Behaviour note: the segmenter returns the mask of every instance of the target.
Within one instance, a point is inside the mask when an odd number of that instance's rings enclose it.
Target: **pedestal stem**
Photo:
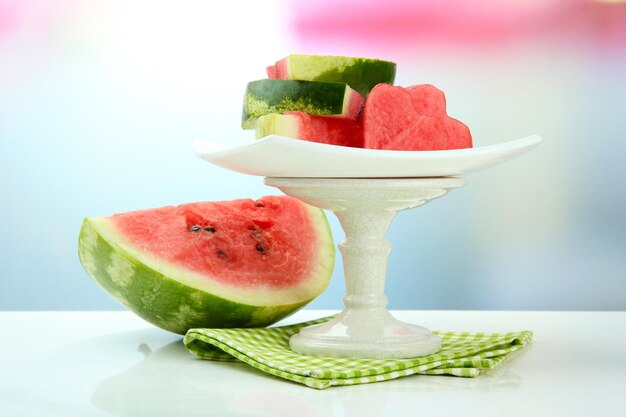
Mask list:
[[[372,209],[366,210],[359,210],[343,210],[336,213],[346,235],[345,239],[339,246],[343,260],[346,289],[346,295],[343,300],[346,308],[384,308],[387,304],[387,298],[384,294],[388,256],[391,250],[391,243],[384,237],[396,212]]]

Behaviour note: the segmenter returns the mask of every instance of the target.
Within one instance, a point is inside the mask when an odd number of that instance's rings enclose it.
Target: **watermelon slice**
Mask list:
[[[296,138],[309,141],[341,146],[356,147],[363,148],[363,134],[362,127],[360,123],[351,119],[338,117],[318,116],[311,115],[301,112],[289,112],[283,115],[277,114],[271,114],[262,116],[257,120],[256,129],[256,135],[257,139],[273,134]]]
[[[277,64],[267,67],[268,78],[317,81],[344,82],[366,97],[372,88],[379,83],[393,84],[395,78],[396,64],[392,62],[377,59],[337,56],[305,55],[293,54],[275,63]]]
[[[446,112],[446,103],[445,96],[442,91],[431,85],[418,85],[407,88],[378,84],[371,92],[367,100],[363,114],[364,147],[374,149],[399,150],[442,150],[468,148],[472,147],[472,138],[469,129],[461,122],[448,116]]]
[[[242,128],[247,129],[255,129],[256,119],[260,116],[273,113],[284,113],[290,111],[301,111],[315,115],[333,115],[356,119],[361,113],[365,100],[363,96],[344,83],[310,81],[274,80],[265,79],[249,82],[244,99],[244,106],[242,118]]]
[[[181,334],[194,327],[252,327],[269,325],[294,312],[319,295],[327,286],[333,270],[335,251],[329,227],[324,212],[287,196],[269,196],[255,201],[248,199],[223,202],[201,202],[85,219],[79,238],[79,257],[84,268],[109,294],[143,318],[161,328]]]

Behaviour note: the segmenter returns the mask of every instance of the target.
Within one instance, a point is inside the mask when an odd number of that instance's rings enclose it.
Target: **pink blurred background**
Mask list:
[[[265,77],[264,67],[292,52],[377,57],[398,62],[397,85],[432,83],[447,92],[449,113],[471,127],[477,147],[538,133],[546,139],[539,148],[515,161],[469,176],[470,185],[424,207],[399,214],[388,235],[394,246],[390,259],[387,292],[392,308],[626,310],[626,175],[623,162],[626,151],[626,2],[579,0],[508,1],[432,0],[345,1],[179,2],[67,0],[14,1],[0,0],[0,190],[2,194],[0,309],[98,309],[121,308],[94,284],[78,264],[76,242],[82,217],[191,201],[254,197],[277,192],[262,185],[261,179],[228,172],[198,160],[191,151],[192,140],[201,137],[241,143],[253,141],[253,134],[239,129],[242,95],[247,81]],[[340,263],[330,286],[311,308],[339,308],[344,290]],[[335,240],[344,238],[336,220],[330,215]]]

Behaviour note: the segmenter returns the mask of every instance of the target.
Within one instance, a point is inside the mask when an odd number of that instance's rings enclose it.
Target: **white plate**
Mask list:
[[[363,149],[322,144],[275,135],[271,135],[243,146],[230,146],[223,143],[198,140],[194,142],[194,152],[201,158],[215,165],[244,174],[271,177],[321,177],[344,178],[381,178],[454,176],[486,168],[513,158],[533,148],[541,142],[541,137],[535,135],[495,145],[465,149],[438,151],[398,151]]]

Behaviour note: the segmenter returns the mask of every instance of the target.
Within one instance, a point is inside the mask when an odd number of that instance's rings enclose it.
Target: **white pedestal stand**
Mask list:
[[[409,178],[387,179],[365,178],[286,178],[266,177],[265,184],[276,187],[285,193],[314,206],[330,210],[336,214],[346,234],[346,238],[339,246],[343,259],[346,285],[345,308],[336,318],[324,324],[307,327],[290,339],[291,348],[298,353],[321,356],[363,358],[404,358],[424,356],[437,352],[441,344],[440,338],[425,328],[396,320],[386,309],[388,300],[384,293],[387,259],[392,246],[384,237],[393,218],[398,211],[419,206],[433,199],[445,195],[450,189],[466,185],[466,180],[459,178]]]

